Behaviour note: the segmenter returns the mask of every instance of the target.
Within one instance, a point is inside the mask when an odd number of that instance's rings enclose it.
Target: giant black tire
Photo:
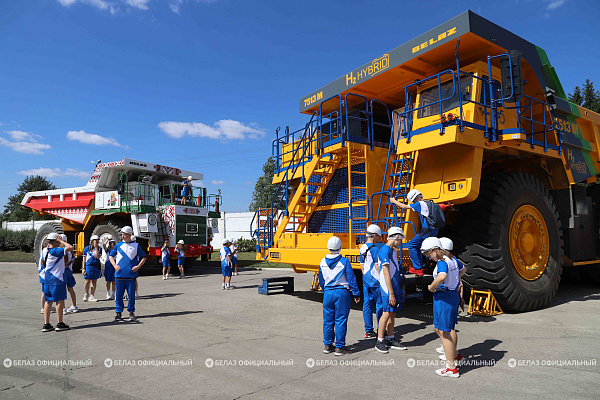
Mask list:
[[[475,202],[461,206],[459,218],[449,230],[456,242],[455,253],[465,264],[467,271],[464,278],[468,289],[491,290],[504,311],[523,312],[541,308],[549,304],[556,292],[561,278],[563,246],[558,213],[553,200],[548,191],[539,180],[528,174],[517,172],[510,172],[493,175],[482,179],[479,197]],[[526,279],[514,268],[509,243],[509,232],[512,218],[521,206],[533,206],[541,215],[547,228],[549,246],[546,267],[540,276],[531,280]]]
[[[51,233],[64,234],[64,230],[61,222],[50,222],[43,225],[38,230],[34,242],[34,253],[36,265],[39,265],[39,262],[42,251],[46,244],[46,240],[47,236]]]

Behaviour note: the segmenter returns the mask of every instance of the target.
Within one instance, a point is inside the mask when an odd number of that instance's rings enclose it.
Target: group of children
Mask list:
[[[222,240],[222,247],[220,251],[220,256],[222,272],[222,290],[228,290],[234,288],[231,285],[231,279],[232,275],[239,275],[238,270],[238,259],[237,255],[238,251],[238,247],[235,241],[226,238]]]
[[[412,204],[407,205],[391,198],[389,202],[405,209],[410,209],[420,214],[421,229],[407,245],[413,265],[408,271],[418,276],[423,276],[424,256],[437,264],[433,272],[433,282],[427,287],[433,294],[433,321],[434,329],[443,343],[436,350],[441,360],[446,361],[446,367],[436,370],[437,375],[448,377],[458,377],[457,362],[463,358],[457,351],[457,335],[454,328],[457,322],[458,310],[462,300],[462,276],[466,271],[462,263],[452,255],[453,243],[449,238],[437,238],[437,230],[428,227],[426,218],[428,214],[427,206],[420,191],[412,190],[407,196]],[[363,276],[363,315],[366,339],[377,337],[375,349],[382,353],[388,353],[389,349],[406,350],[405,346],[394,337],[395,317],[401,306],[403,294],[401,284],[404,272],[398,260],[397,250],[402,248],[402,242],[406,237],[400,227],[391,227],[387,233],[387,241],[383,244],[376,243],[382,238],[381,229],[376,225],[371,225],[367,228],[366,243],[360,247],[360,260]],[[320,285],[323,291],[323,319],[324,353],[335,352],[336,357],[350,353],[344,345],[352,296],[358,304],[361,297],[349,259],[340,255],[342,244],[338,237],[332,236],[327,243],[329,253],[321,261],[318,274]],[[375,333],[372,314],[377,316],[378,327]]]
[[[170,257],[169,240],[165,240],[163,245],[161,249],[161,258],[163,266],[163,280],[167,280],[169,278],[170,270]],[[175,250],[178,256],[177,258],[178,268],[180,273],[179,279],[185,279],[184,269],[186,250],[186,248],[184,240],[179,240],[176,245]]]
[[[146,261],[146,255],[141,246],[134,239],[132,227],[126,226],[121,229],[122,241],[118,243],[111,235],[100,247],[98,235],[91,236],[90,245],[84,248],[82,264],[82,271],[85,281],[85,293],[83,297],[84,301],[99,301],[94,295],[96,290],[96,284],[101,274],[101,265],[103,261],[107,293],[107,299],[114,299],[116,303],[115,311],[116,315],[115,320],[121,321],[124,307],[123,300],[127,291],[129,317],[129,321],[135,321],[135,300],[137,296],[137,283],[138,271]],[[74,287],[76,283],[73,273],[73,246],[67,242],[67,236],[51,232],[47,237],[47,245],[43,248],[38,267],[39,280],[42,285],[42,311],[44,317],[43,333],[53,330],[60,331],[71,329],[63,321],[63,314],[78,312]],[[49,321],[53,303],[56,303],[56,308],[58,324],[55,329]],[[73,304],[69,309],[65,309],[65,302],[68,290]]]

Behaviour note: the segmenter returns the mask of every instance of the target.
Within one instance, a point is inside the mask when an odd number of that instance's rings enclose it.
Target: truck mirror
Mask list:
[[[500,62],[502,90],[502,96],[507,103],[512,103],[523,100],[523,80],[522,76],[521,53],[517,50],[509,50],[505,53],[509,57],[501,57]],[[512,77],[511,74],[511,68],[512,70]]]

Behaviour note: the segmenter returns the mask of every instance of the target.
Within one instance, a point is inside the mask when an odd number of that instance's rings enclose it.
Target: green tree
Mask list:
[[[31,192],[58,189],[55,185],[44,177],[37,175],[39,176],[27,176],[23,182],[19,185],[17,194],[10,196],[7,203],[4,207],[4,211],[2,215],[2,220],[13,222],[35,220],[53,219],[56,217],[49,215],[45,215],[39,216],[32,210],[21,206],[21,202],[27,192]]]
[[[579,86],[575,86],[573,93],[568,95],[568,100],[577,105],[581,106],[583,102],[583,96],[581,92],[581,90]]]
[[[569,94],[568,98],[572,102],[578,105],[595,112],[600,112],[600,91],[594,89],[593,82],[586,78],[586,81],[582,88],[576,86],[572,94]]]
[[[255,211],[262,208],[270,208],[272,204],[275,207],[280,209],[285,206],[278,203],[285,196],[285,192],[284,188],[278,188],[279,184],[272,184],[272,182],[276,166],[275,161],[273,157],[270,157],[262,167],[263,175],[259,177],[256,183],[252,198],[252,201],[249,207],[249,211]],[[277,193],[277,197],[273,203],[273,200]]]

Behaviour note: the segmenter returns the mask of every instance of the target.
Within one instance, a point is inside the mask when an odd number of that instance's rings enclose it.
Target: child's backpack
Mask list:
[[[425,217],[430,230],[437,229],[445,227],[445,217],[444,213],[439,205],[429,200],[425,200],[429,209],[429,216]]]

